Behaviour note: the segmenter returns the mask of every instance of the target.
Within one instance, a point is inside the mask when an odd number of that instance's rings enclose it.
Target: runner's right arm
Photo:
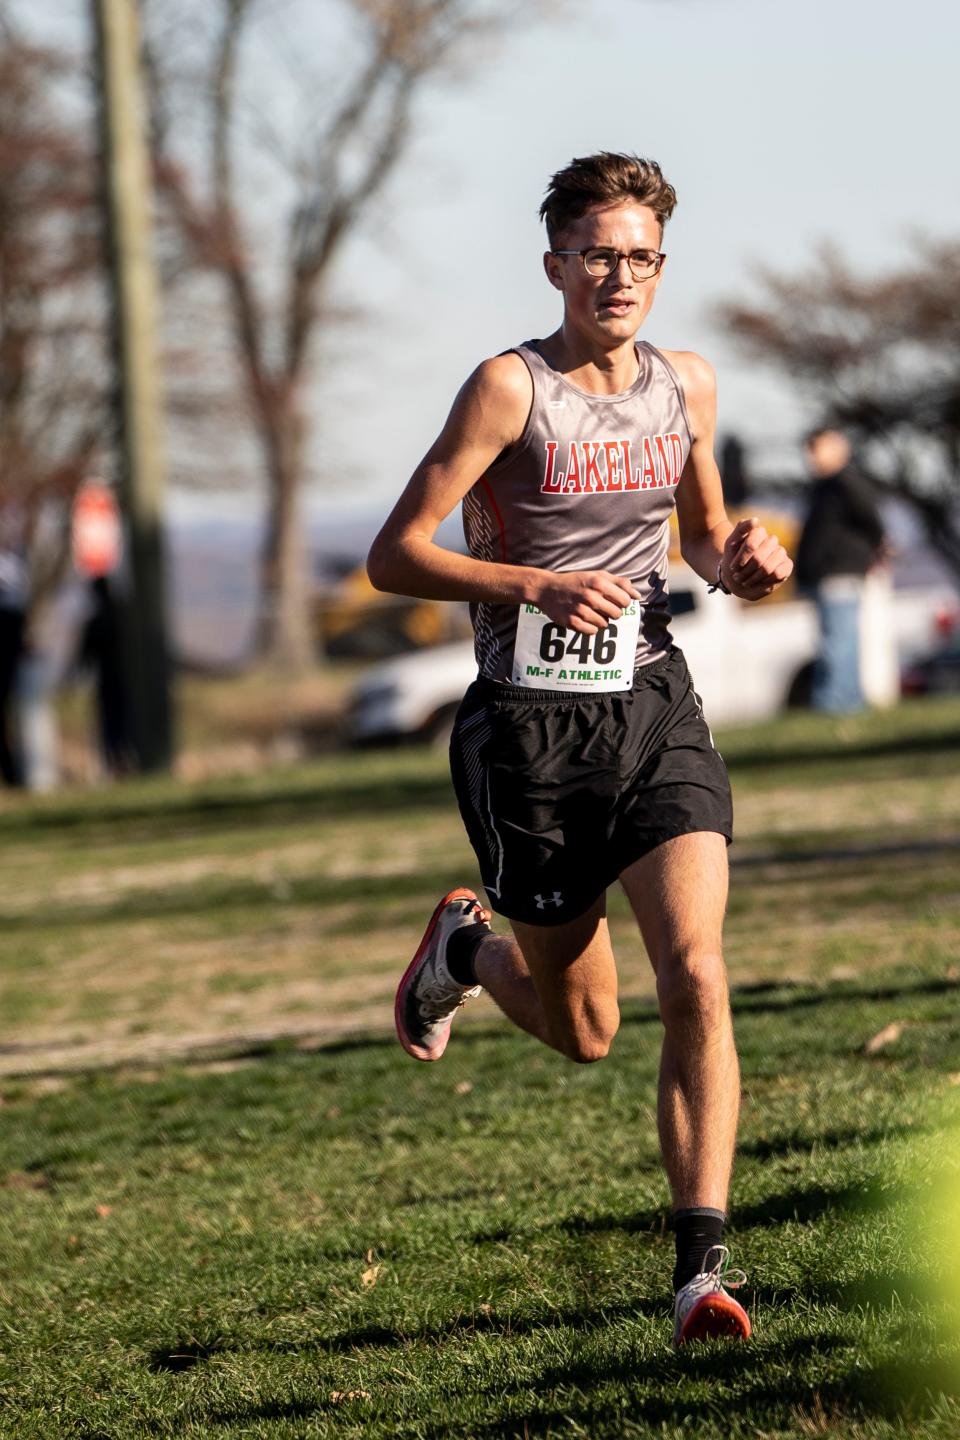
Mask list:
[[[460,390],[441,434],[414,473],[370,549],[367,565],[370,580],[376,589],[421,598],[535,605],[557,623],[591,635],[617,617],[638,593],[630,580],[602,571],[581,571],[559,574],[545,569],[482,561],[435,544],[435,531],[504,449],[521,437],[532,402],[532,379],[520,356],[510,353],[483,362]]]

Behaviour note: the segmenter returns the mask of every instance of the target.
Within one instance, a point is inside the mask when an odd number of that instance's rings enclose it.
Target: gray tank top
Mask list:
[[[675,491],[693,441],[678,376],[662,354],[647,342],[637,343],[639,377],[626,392],[598,396],[578,389],[546,363],[533,339],[515,348],[533,376],[533,403],[522,436],[496,459],[463,499],[462,512],[468,553],[481,560],[564,571],[601,569],[630,578],[641,594],[641,618],[633,668],[654,660],[670,647],[667,571],[670,515],[675,506]],[[481,602],[471,606],[479,672],[494,681],[511,682],[519,606]]]

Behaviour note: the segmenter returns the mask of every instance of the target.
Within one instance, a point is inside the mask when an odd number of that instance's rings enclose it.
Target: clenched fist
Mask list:
[[[769,535],[755,516],[738,522],[726,540],[720,564],[720,577],[727,589],[739,598],[750,601],[758,600],[769,594],[793,573],[793,562],[775,535]]]
[[[535,603],[555,623],[592,636],[621,616],[625,608],[640,597],[638,591],[629,579],[612,575],[605,571],[581,571],[564,573],[544,572],[542,585],[538,591]]]

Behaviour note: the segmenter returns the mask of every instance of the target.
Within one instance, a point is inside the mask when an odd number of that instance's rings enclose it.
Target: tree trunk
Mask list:
[[[269,444],[270,493],[266,532],[261,557],[261,597],[255,649],[258,657],[285,674],[303,673],[314,660],[315,648],[310,621],[307,576],[307,553],[302,511],[302,422],[294,403],[284,407],[271,434]]]

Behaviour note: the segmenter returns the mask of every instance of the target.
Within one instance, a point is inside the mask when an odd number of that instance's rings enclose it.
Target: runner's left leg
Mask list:
[[[721,943],[722,922],[727,892],[726,840],[719,833],[699,832],[668,840],[629,867],[620,877],[637,919],[656,975],[658,1000],[664,1028],[658,1099],[658,1128],[674,1206],[677,1256],[674,1272],[674,1345],[700,1339],[749,1338],[752,1323],[742,1305],[728,1292],[746,1280],[742,1273],[729,1270],[729,1252],[722,1241],[739,1106],[739,1077]]]
[[[734,1042],[725,967],[722,955],[722,925],[728,886],[726,842],[720,834],[700,832],[674,838],[656,847],[619,876],[637,919],[656,976],[658,999],[664,1030],[658,1102],[658,1128],[675,1210],[708,1206],[725,1212],[739,1110],[739,1068]]]

